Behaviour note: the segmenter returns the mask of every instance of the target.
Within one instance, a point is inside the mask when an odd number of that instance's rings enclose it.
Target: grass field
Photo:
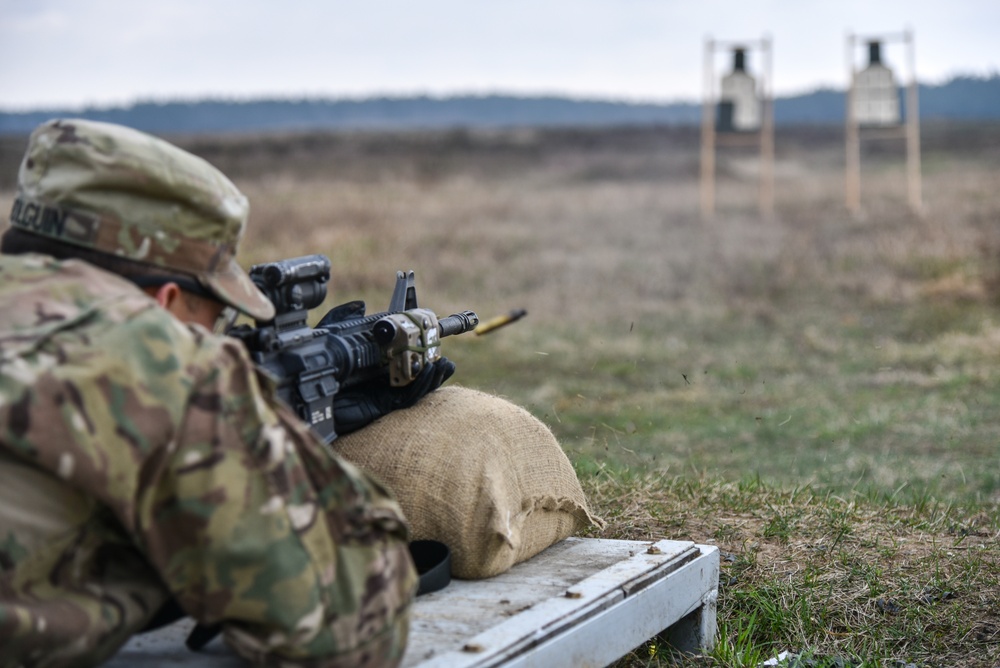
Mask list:
[[[453,382],[501,394],[532,411],[553,429],[574,463],[595,510],[608,521],[603,537],[682,539],[717,544],[724,557],[719,613],[721,641],[711,656],[687,660],[696,665],[749,666],[785,651],[805,654],[802,665],[1000,666],[1000,217],[1000,126],[926,126],[923,131],[923,213],[907,211],[902,145],[866,142],[863,152],[863,217],[846,214],[843,195],[843,149],[840,129],[778,129],[775,215],[767,220],[756,214],[756,156],[736,149],[719,151],[717,216],[705,222],[698,215],[698,134],[689,128],[465,132],[426,134],[302,134],[177,140],[228,172],[252,200],[252,227],[242,251],[246,264],[319,251],[334,260],[330,305],[362,296],[374,310],[387,304],[396,269],[415,269],[421,304],[444,314],[470,307],[485,317],[525,307],[527,318],[487,336],[446,339],[446,354],[459,365]],[[654,640],[621,664],[658,666],[670,657]],[[5,170],[20,150],[15,141],[2,143]],[[0,172],[4,206],[11,197],[11,172]]]

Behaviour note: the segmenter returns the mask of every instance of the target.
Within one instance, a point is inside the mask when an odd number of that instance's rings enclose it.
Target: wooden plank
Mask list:
[[[516,666],[545,668],[606,665],[659,633],[679,648],[690,651],[711,646],[715,635],[715,607],[719,562],[717,548],[676,541],[651,542],[569,538],[492,579],[473,581],[455,580],[443,590],[419,597],[414,605],[408,649],[403,661],[404,668]],[[106,665],[112,668],[183,665],[187,668],[232,668],[245,665],[217,638],[200,653],[190,653],[183,644],[193,623],[189,618],[152,633],[136,636]]]
[[[687,650],[710,646],[715,636],[715,599],[718,577],[718,553],[715,547],[702,547],[687,542],[661,541],[653,545],[635,541],[601,541],[594,539],[568,539],[556,550],[551,549],[489,581],[455,582],[435,600],[420,600],[414,612],[414,633],[403,665],[407,668],[514,666],[569,666],[606,665],[672,625],[682,622],[675,639]],[[475,603],[459,602],[471,593]],[[459,614],[451,614],[448,605],[454,603]],[[527,581],[528,589],[515,586]]]

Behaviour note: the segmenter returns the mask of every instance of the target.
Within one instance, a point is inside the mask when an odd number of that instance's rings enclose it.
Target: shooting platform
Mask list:
[[[568,538],[493,579],[472,581],[453,580],[445,589],[421,596],[416,600],[408,648],[402,665],[406,668],[483,668],[492,666],[549,667],[603,666],[616,660],[656,635],[679,650],[693,652],[712,647],[715,637],[719,554],[716,547],[666,540],[656,542]],[[226,668],[246,665],[217,638],[200,653],[190,653],[183,643],[193,623],[190,619],[135,637],[106,665],[112,668],[182,665],[192,668]]]

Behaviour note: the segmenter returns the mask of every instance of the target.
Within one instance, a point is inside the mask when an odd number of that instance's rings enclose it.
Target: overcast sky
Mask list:
[[[194,99],[200,97],[362,97],[381,95],[481,93],[552,94],[639,101],[699,100],[702,92],[702,56],[706,37],[726,42],[773,39],[773,88],[778,95],[847,85],[846,35],[898,37],[909,27],[914,33],[917,76],[921,82],[938,83],[956,74],[988,75],[1000,70],[1000,0],[770,0],[161,0],[0,0],[0,109],[13,110],[58,106],[110,105],[141,100]],[[907,73],[904,43],[890,40],[883,48],[886,61],[903,76]],[[728,67],[729,54],[717,55],[720,72]],[[748,60],[752,71],[762,63],[753,51]]]

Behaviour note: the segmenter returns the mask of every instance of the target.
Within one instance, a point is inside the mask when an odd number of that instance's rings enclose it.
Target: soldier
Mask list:
[[[406,545],[407,530],[400,508],[383,487],[332,453],[276,398],[267,380],[259,375],[239,342],[212,332],[235,310],[266,321],[274,309],[233,260],[248,214],[247,200],[225,176],[201,159],[147,134],[109,124],[72,120],[45,123],[32,134],[19,173],[19,185],[0,259],[0,666],[80,666],[101,664],[173,602],[203,625],[222,625],[225,640],[237,653],[253,661],[286,666],[380,666],[397,664],[402,657],[417,580]]]

